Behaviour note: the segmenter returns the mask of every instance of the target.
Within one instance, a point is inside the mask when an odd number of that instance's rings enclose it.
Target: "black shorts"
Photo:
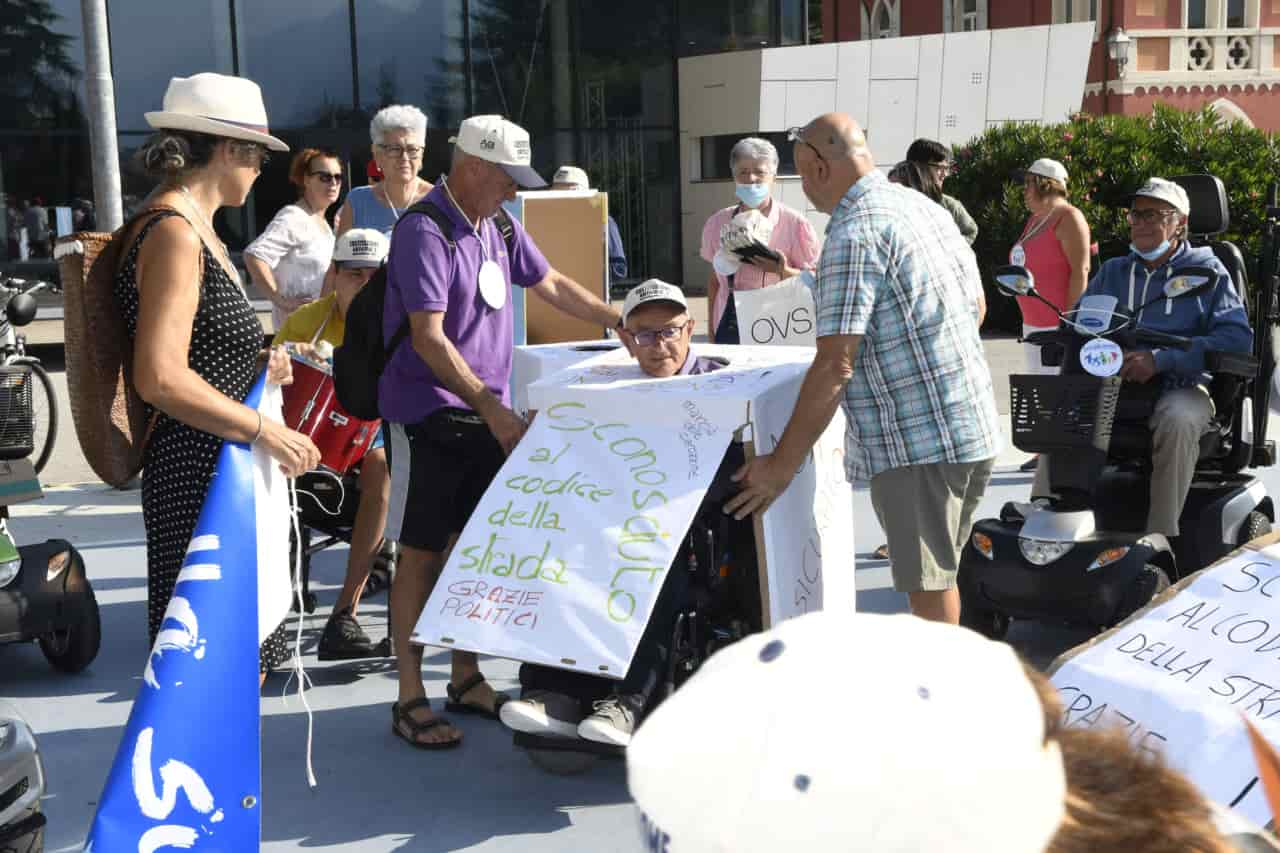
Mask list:
[[[505,461],[506,455],[484,421],[470,410],[448,408],[438,410],[416,425],[388,424],[386,447],[391,484],[385,537],[421,551],[444,552],[451,535],[460,533],[485,492]]]

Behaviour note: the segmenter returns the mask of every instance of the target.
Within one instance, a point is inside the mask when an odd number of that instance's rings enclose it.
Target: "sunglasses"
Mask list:
[[[333,184],[340,184],[343,177],[342,173],[331,173],[320,171],[311,171],[309,176],[317,179],[326,185]]]
[[[816,147],[802,136],[804,128],[799,126],[788,128],[786,132],[788,141],[793,143],[800,143],[809,147],[820,161],[826,162],[825,158]]]
[[[397,159],[406,156],[413,161],[421,157],[424,151],[424,147],[413,145],[408,146],[396,145],[388,145],[378,144],[378,147],[393,159]]]
[[[652,346],[660,340],[665,341],[673,340],[681,334],[690,323],[687,319],[683,324],[667,326],[657,330],[636,332],[629,331],[638,346],[645,347]]]
[[[1128,221],[1132,224],[1137,224],[1141,223],[1149,225],[1165,221],[1178,212],[1171,210],[1146,209],[1144,210],[1131,210],[1127,212]]]

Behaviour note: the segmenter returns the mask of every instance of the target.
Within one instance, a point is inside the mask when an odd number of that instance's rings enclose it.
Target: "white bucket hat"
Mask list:
[[[152,128],[182,130],[259,143],[274,151],[285,152],[290,149],[284,142],[270,134],[260,87],[249,79],[208,72],[184,78],[178,77],[171,78],[163,99],[162,110],[145,113],[145,119]]]
[[[906,615],[889,616],[828,611],[798,617],[716,652],[690,680],[641,724],[626,752],[628,781],[649,847],[675,853],[745,853],[874,851],[878,853],[1040,853],[1055,834],[1065,813],[1066,775],[1056,740],[1045,743],[1045,710],[1014,651],[968,630]]]

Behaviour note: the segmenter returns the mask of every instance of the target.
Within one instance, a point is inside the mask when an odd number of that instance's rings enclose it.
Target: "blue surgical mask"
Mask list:
[[[758,208],[769,196],[770,190],[768,184],[747,184],[737,183],[735,193],[739,200],[749,208]]]
[[[1155,261],[1167,253],[1173,244],[1167,239],[1153,249],[1145,252],[1139,249],[1131,242],[1130,249],[1144,260],[1148,262]]]

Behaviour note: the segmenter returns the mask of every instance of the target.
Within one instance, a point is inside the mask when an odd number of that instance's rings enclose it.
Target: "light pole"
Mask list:
[[[96,227],[102,231],[113,231],[123,223],[123,216],[115,118],[114,92],[110,64],[107,17],[105,0],[81,0],[84,37],[86,94],[95,202]]]
[[[1109,58],[1117,64],[1117,84],[1124,79],[1133,41],[1122,26],[1113,30],[1107,37],[1106,41]],[[1104,81],[1104,112],[1110,112],[1107,108],[1109,95]]]

